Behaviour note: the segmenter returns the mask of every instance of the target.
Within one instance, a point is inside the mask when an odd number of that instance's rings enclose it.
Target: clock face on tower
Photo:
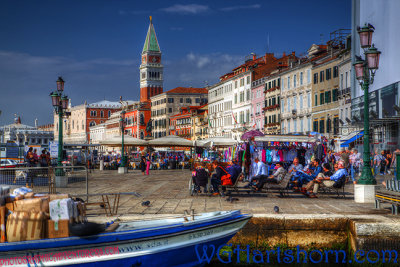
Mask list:
[[[152,59],[153,62],[156,62],[157,60],[156,56],[155,58],[154,56]]]

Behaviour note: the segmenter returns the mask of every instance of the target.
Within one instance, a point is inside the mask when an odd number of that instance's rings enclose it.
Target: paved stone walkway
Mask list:
[[[149,176],[143,176],[140,171],[135,170],[125,174],[119,174],[115,171],[105,171],[93,170],[89,177],[89,193],[120,192],[139,192],[142,197],[128,196],[121,196],[119,214],[129,215],[150,214],[182,214],[186,210],[195,209],[195,212],[206,212],[220,210],[240,209],[244,212],[255,214],[274,214],[274,206],[278,206],[281,214],[329,214],[352,215],[366,215],[371,214],[391,216],[389,209],[375,210],[373,204],[358,204],[354,202],[353,189],[353,184],[346,185],[346,198],[336,198],[335,194],[328,195],[320,194],[318,199],[310,199],[298,193],[291,193],[289,197],[280,198],[276,192],[265,194],[249,194],[245,193],[232,195],[239,200],[231,203],[218,196],[197,195],[193,197],[188,194],[188,182],[191,175],[190,170],[163,170],[151,171]],[[58,188],[56,191],[73,194],[80,194],[85,193],[85,182],[69,184],[69,188]],[[94,207],[89,213],[100,215],[102,211],[100,207]],[[149,200],[151,204],[147,207],[141,205],[144,200]],[[92,197],[89,201],[95,201],[96,197]]]

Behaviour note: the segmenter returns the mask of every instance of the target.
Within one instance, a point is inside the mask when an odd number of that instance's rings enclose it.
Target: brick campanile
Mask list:
[[[150,102],[150,97],[163,93],[163,66],[161,63],[161,53],[160,49],[152,21],[152,17],[150,15],[150,23],[144,45],[142,53],[142,58],[140,68],[140,102]]]

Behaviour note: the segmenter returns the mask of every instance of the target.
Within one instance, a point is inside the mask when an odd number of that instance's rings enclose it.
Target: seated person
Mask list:
[[[265,175],[260,175],[253,178],[256,179],[257,179],[257,184],[253,186],[253,190],[256,191],[260,191],[264,185],[266,183],[270,183],[279,184],[283,179],[287,172],[283,167],[283,163],[281,162],[280,162],[276,164],[277,169],[274,174],[273,174],[269,176]]]
[[[296,185],[293,189],[295,190],[299,190],[302,188],[303,184],[306,184],[311,181],[315,179],[318,175],[318,174],[322,172],[322,168],[320,165],[320,161],[317,159],[315,159],[312,163],[314,170],[310,175],[302,171],[297,171],[295,175],[294,174],[295,181],[292,182]]]
[[[204,187],[204,193],[207,193],[207,187],[209,174],[207,170],[205,169],[204,164],[200,163],[195,167],[195,169],[192,173],[192,177],[194,185],[195,185],[194,188],[196,192],[201,193],[201,187]]]
[[[235,160],[233,160],[229,165],[226,170],[231,176],[232,183],[235,184],[236,181],[239,177],[242,172],[242,168],[239,166],[237,161]]]
[[[264,162],[260,161],[259,162],[259,158],[255,158],[254,163],[255,161],[255,175],[252,177],[251,178],[247,186],[245,187],[250,187],[253,182],[253,180],[258,180],[263,179],[268,177],[268,167]]]
[[[329,163],[323,163],[322,166],[322,172],[324,175],[329,177],[333,175],[333,173],[331,169],[331,167]]]
[[[293,164],[289,167],[288,172],[289,174],[290,172],[293,176],[297,171],[299,171],[303,170],[303,165],[299,163],[299,160],[296,156],[293,161]]]
[[[316,198],[320,186],[329,187],[333,187],[335,183],[344,183],[345,179],[348,174],[344,166],[344,162],[340,161],[338,164],[338,170],[331,176],[326,176],[322,173],[319,174],[317,178],[312,181],[311,181],[306,185],[306,189],[308,192],[308,196],[311,198]]]
[[[215,170],[215,174],[213,174],[211,179],[211,183],[213,190],[213,195],[219,195],[224,196],[223,192],[219,192],[219,188],[218,187],[222,184],[221,177],[225,175],[226,174],[226,170],[223,169],[223,168],[218,161],[214,161],[212,164],[213,169]]]

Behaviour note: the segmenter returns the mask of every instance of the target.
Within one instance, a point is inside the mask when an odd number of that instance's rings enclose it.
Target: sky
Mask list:
[[[244,1],[234,0],[194,1],[78,0],[1,0],[0,8],[0,125],[12,123],[15,114],[20,115],[23,124],[33,125],[36,118],[41,125],[53,122],[50,92],[55,90],[58,75],[65,79],[65,92],[71,99],[72,105],[95,102],[103,100],[118,101],[120,96],[129,100],[139,100],[139,69],[141,54],[151,15],[161,50],[164,69],[164,91],[181,86],[203,87],[218,82],[219,77],[243,63],[246,56],[255,53],[260,56],[268,52],[277,56],[294,51],[303,55],[312,44],[328,41],[331,32],[340,28],[351,29],[351,0],[270,0]]]

